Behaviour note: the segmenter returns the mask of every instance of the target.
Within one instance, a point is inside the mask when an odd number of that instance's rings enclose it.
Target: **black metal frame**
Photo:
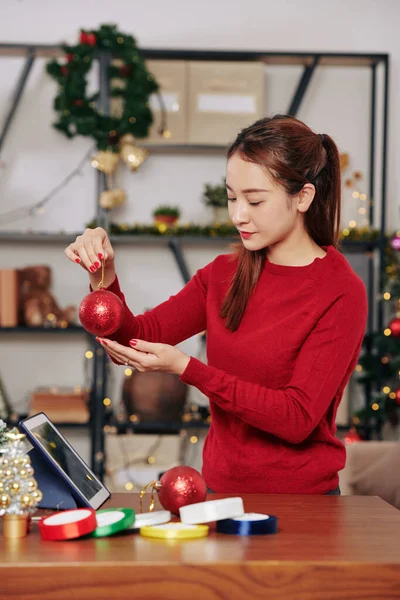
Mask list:
[[[368,259],[368,293],[369,311],[366,335],[367,352],[371,349],[371,336],[375,326],[380,330],[383,324],[383,302],[375,299],[375,289],[374,258],[378,250],[379,274],[378,289],[380,293],[383,288],[386,216],[389,79],[389,55],[380,53],[278,52],[253,51],[141,49],[143,59],[227,61],[260,61],[266,64],[293,65],[303,65],[304,69],[288,109],[288,114],[295,116],[298,112],[316,68],[334,66],[357,66],[371,68],[370,123],[370,164],[369,197],[374,198],[377,181],[375,163],[377,142],[376,138],[377,116],[377,67],[383,64],[383,102],[381,151],[382,155],[380,190],[381,215],[380,222],[380,237],[378,241],[365,243],[349,242],[343,244],[344,250],[367,253]],[[104,472],[104,425],[105,413],[103,401],[105,395],[107,358],[104,350],[96,345],[94,349],[94,381],[92,393],[92,467],[97,476],[102,477]],[[0,137],[0,151],[4,143],[12,121],[15,116],[26,82],[36,57],[49,57],[63,54],[62,47],[51,45],[17,44],[0,44],[0,55],[25,56],[26,61],[16,87],[11,107],[7,115]],[[110,104],[107,71],[111,56],[107,53],[102,52],[98,54],[99,66],[100,103],[103,113],[107,114]],[[162,244],[168,242],[185,283],[190,279],[190,273],[185,260],[180,237],[160,240]],[[108,230],[108,213],[98,205],[97,221]],[[98,195],[107,188],[106,176],[98,172]],[[161,151],[166,152],[170,148],[185,150],[192,147],[188,146],[163,146]],[[370,204],[369,212],[370,224],[374,221],[374,205]],[[130,243],[135,241],[133,237],[123,236],[118,240]],[[366,403],[371,401],[371,389],[366,387]],[[213,150],[212,147],[192,146],[195,151],[202,149]],[[8,237],[0,234],[0,241]],[[135,426],[129,423],[128,427],[134,430]],[[196,241],[204,244],[204,239]]]

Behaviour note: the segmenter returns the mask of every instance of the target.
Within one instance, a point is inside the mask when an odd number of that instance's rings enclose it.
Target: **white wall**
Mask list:
[[[400,94],[399,70],[400,46],[398,31],[400,4],[397,0],[336,0],[275,1],[267,0],[204,0],[199,5],[187,0],[147,1],[72,0],[65,2],[50,0],[1,0],[0,42],[43,43],[74,42],[80,27],[95,28],[102,23],[116,23],[120,29],[133,34],[141,47],[249,50],[389,52],[391,57],[388,201],[388,225],[399,225],[397,200],[400,194],[400,187],[397,172],[400,120],[396,110]],[[34,66],[21,104],[1,156],[6,165],[0,175],[0,213],[38,201],[76,165],[91,143],[85,139],[68,140],[52,129],[54,83],[45,73],[43,60]],[[128,203],[113,213],[113,221],[150,222],[152,207],[162,203],[181,204],[183,211],[182,221],[207,221],[210,215],[200,201],[204,182],[218,182],[223,175],[225,162],[223,156],[158,154],[151,156],[136,175],[122,170],[120,182],[129,194]],[[353,169],[361,170],[368,182],[369,99],[368,92],[369,70],[335,69],[317,71],[298,116],[320,132],[331,133],[341,150],[349,152]],[[82,383],[85,342],[63,337],[57,341],[58,356],[54,354],[51,340],[4,338],[0,338],[0,370],[14,402],[23,402],[26,392],[36,385]],[[180,289],[182,281],[172,257],[160,248],[135,246],[118,249],[118,270],[129,302],[136,312],[154,305]],[[74,180],[50,205],[46,214],[16,222],[0,229],[80,232],[95,213],[95,174],[88,164],[83,176]],[[60,246],[4,245],[0,246],[0,268],[45,262],[52,265],[54,276],[53,290],[62,304],[79,303],[86,291],[86,278],[82,271],[65,260]],[[297,68],[275,68],[267,68],[267,113],[286,111],[301,70]],[[0,117],[5,115],[22,61],[15,58],[0,58]],[[189,249],[188,260],[192,273],[224,248],[206,249],[199,247]],[[354,216],[354,206],[346,196],[344,206],[345,220]],[[192,341],[185,346],[188,352],[197,352],[197,344]]]

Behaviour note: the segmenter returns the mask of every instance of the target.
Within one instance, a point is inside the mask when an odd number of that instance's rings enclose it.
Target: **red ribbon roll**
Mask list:
[[[43,540],[52,541],[65,540],[77,538],[93,532],[97,526],[96,511],[90,508],[68,510],[61,513],[52,515],[42,519],[39,523],[40,535]]]

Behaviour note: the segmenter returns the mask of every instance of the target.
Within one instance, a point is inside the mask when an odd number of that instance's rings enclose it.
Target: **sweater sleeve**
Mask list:
[[[234,376],[192,358],[181,378],[186,383],[195,386],[211,400],[224,410],[232,413],[247,423],[293,444],[301,443],[310,435],[327,411],[338,391],[342,391],[355,367],[360,351],[366,325],[367,305],[364,285],[351,297],[342,296],[331,306],[319,320],[299,351],[291,379],[283,389],[272,389],[244,381]]]
[[[206,300],[209,281],[213,262],[198,271],[179,293],[171,297],[166,301],[141,315],[135,316],[128,307],[117,277],[107,289],[117,295],[123,303],[125,309],[123,321],[120,328],[115,333],[107,336],[123,345],[129,346],[129,341],[134,338],[141,339],[147,341],[175,345],[206,329]]]

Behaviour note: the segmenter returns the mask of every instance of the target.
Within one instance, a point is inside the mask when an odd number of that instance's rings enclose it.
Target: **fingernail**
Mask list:
[[[96,269],[95,270],[94,266],[90,266],[89,269],[91,273],[94,273]]]
[[[80,262],[81,264],[81,259],[79,258],[77,258],[76,257],[75,262],[79,264]]]
[[[129,344],[132,346],[136,346],[137,344],[137,340],[130,340]]]
[[[96,261],[94,264],[94,266],[97,270],[98,267],[100,267],[100,263]]]
[[[102,260],[104,259],[102,258],[104,258],[102,253],[99,253],[98,256],[99,259]]]
[[[105,340],[101,340],[100,343],[106,346],[108,345],[106,341]]]

